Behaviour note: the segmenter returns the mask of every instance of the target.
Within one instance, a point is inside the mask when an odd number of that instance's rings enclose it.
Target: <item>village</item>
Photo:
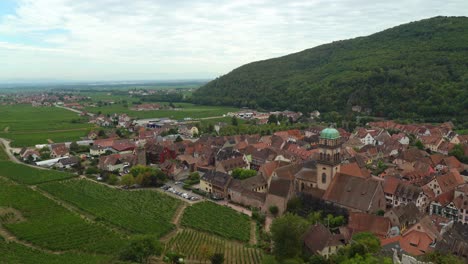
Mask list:
[[[451,122],[440,124],[400,124],[394,121],[371,122],[352,131],[325,125],[312,125],[304,129],[292,129],[274,132],[270,135],[245,135],[223,136],[202,133],[195,123],[185,120],[179,121],[166,118],[134,119],[125,114],[89,115],[89,122],[107,130],[95,129],[80,141],[44,144],[16,149],[15,155],[24,162],[36,166],[72,171],[95,180],[124,188],[160,187],[181,199],[192,201],[210,199],[229,206],[243,213],[258,211],[266,215],[266,231],[273,219],[287,212],[291,202],[298,199],[316,201],[345,210],[349,218],[346,224],[332,231],[324,224],[318,223],[306,232],[303,243],[309,252],[327,257],[350,242],[354,233],[371,232],[380,239],[383,250],[405,256],[418,256],[434,250],[451,253],[466,259],[468,255],[468,232],[464,224],[468,222],[468,165],[463,163],[468,155],[468,135],[457,135]],[[274,114],[297,120],[301,114],[289,111],[264,113],[251,110],[242,110],[226,116],[241,119],[257,119],[257,124],[265,124]],[[133,168],[155,168],[164,174],[164,179],[151,183],[128,176]],[[215,124],[215,133],[223,123]],[[77,109],[72,105],[63,105],[68,108]],[[145,105],[153,111],[155,106]],[[80,111],[81,116],[88,115]],[[321,113],[315,112],[317,118]]]

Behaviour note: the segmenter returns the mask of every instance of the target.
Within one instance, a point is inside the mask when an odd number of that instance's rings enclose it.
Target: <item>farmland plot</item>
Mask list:
[[[93,215],[104,221],[111,223],[129,231],[142,234],[152,234],[160,237],[172,230],[174,226],[171,222],[175,212],[182,202],[165,194],[154,191],[147,190],[137,191],[125,191],[112,188],[91,182],[87,180],[68,180],[70,181],[48,183],[38,186],[42,189],[64,201],[68,202]]]
[[[66,179],[76,177],[75,175],[69,173],[51,170],[45,170],[37,169],[24,165],[15,163],[8,161],[0,161],[0,176],[7,177],[17,182],[31,185],[46,182]]]

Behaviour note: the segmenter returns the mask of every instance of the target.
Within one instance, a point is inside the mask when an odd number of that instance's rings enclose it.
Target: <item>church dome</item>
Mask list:
[[[336,139],[340,138],[340,134],[339,131],[334,128],[326,128],[322,130],[320,134],[320,138],[325,139]]]

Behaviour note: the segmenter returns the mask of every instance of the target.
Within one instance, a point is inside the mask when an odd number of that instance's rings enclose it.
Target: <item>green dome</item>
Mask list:
[[[336,139],[340,137],[339,131],[334,128],[326,128],[320,132],[320,138],[327,139]]]

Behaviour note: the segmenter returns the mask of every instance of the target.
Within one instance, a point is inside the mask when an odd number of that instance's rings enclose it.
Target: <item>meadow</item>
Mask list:
[[[76,253],[52,254],[32,249],[17,243],[11,242],[8,243],[0,237],[0,264],[61,264],[65,263],[70,264],[78,264],[87,263],[91,264],[106,263],[112,263],[112,257],[99,255],[92,255]]]
[[[201,202],[188,207],[185,210],[181,222],[183,226],[192,228],[198,230],[213,233],[225,238],[239,240],[245,242],[249,242],[251,224],[250,226],[250,220],[248,216],[237,212],[231,208],[218,205],[212,202]]]
[[[202,253],[205,248],[215,253],[224,253],[225,264],[250,264],[261,263],[263,253],[258,249],[247,247],[239,242],[226,240],[220,237],[197,231],[188,229],[185,229],[180,232],[167,243],[166,250],[178,252],[182,252],[185,254],[185,258],[190,262],[198,263],[205,260]]]
[[[94,183],[88,180],[82,179],[76,179],[60,182],[54,182],[40,185],[39,188],[62,200],[66,201],[95,216],[100,220],[116,225],[133,233],[154,235],[160,237],[172,230],[174,226],[171,221],[177,209],[181,204],[181,201],[159,192],[147,190],[131,191],[126,191],[117,189]]]
[[[94,126],[85,122],[72,122],[72,120],[77,120],[80,118],[77,114],[67,110],[54,107],[32,107],[31,105],[19,104],[17,105],[0,106],[0,111],[1,115],[0,122],[0,137],[13,140],[12,146],[16,147],[31,146],[31,145],[48,143],[48,138],[55,142],[60,142],[73,140],[77,140],[86,135]]]
[[[115,113],[125,113],[132,117],[137,118],[162,118],[164,117],[179,120],[186,118],[194,118],[192,119],[211,117],[221,117],[229,112],[235,112],[239,110],[238,108],[222,106],[206,106],[198,105],[187,103],[173,103],[180,110],[165,110],[143,111],[137,111],[131,110],[132,106],[130,103],[126,108],[124,104],[118,103],[114,104],[106,105],[99,107],[89,107],[85,108],[86,111],[94,113],[110,114]],[[168,105],[168,102],[157,102],[158,104],[163,105]]]
[[[32,185],[46,182],[66,179],[76,177],[75,175],[69,173],[51,170],[45,170],[37,169],[30,167],[26,165],[19,164],[8,161],[0,161],[0,176],[6,177],[17,182],[25,184]]]
[[[122,249],[128,242],[118,234],[100,225],[88,222],[83,219],[78,215],[66,209],[28,187],[16,184],[0,177],[0,208],[6,209],[13,208],[17,213],[17,221],[9,221],[1,224],[19,239],[39,246],[46,249],[62,251],[71,250],[78,250],[81,252],[88,252],[108,254],[114,254]]]

